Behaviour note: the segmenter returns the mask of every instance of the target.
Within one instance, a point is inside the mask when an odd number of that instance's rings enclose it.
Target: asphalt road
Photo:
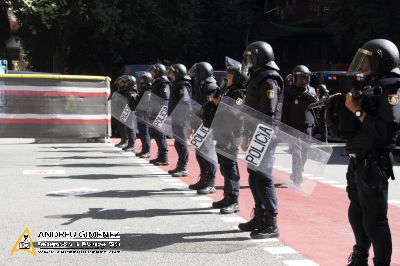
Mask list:
[[[238,231],[235,226],[245,219],[236,215],[223,216],[210,209],[212,198],[194,195],[181,180],[168,176],[164,170],[150,165],[143,159],[136,159],[131,155],[116,149],[110,144],[98,143],[42,143],[29,139],[0,139],[1,184],[0,191],[2,197],[0,227],[0,265],[181,265],[318,265],[277,239],[259,242],[250,240],[248,233]],[[43,254],[38,246],[40,233],[52,231],[74,231],[120,231],[120,254]],[[11,250],[26,227],[29,229],[36,252],[36,256],[20,251],[11,255]],[[85,195],[78,193],[90,193]]]

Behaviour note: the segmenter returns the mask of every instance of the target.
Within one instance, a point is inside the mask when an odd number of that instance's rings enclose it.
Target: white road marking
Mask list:
[[[325,178],[323,177],[308,177],[308,179],[313,180],[325,180]]]
[[[251,241],[257,243],[272,242],[276,242],[280,241],[276,238],[269,238],[265,239],[251,239]]]
[[[212,199],[208,197],[204,196],[201,196],[197,197],[190,197],[192,200],[197,201],[212,201]]]
[[[293,254],[297,254],[298,252],[293,249],[292,248],[287,246],[282,246],[284,247],[268,247],[264,248],[264,250],[273,255]]]
[[[290,266],[318,266],[320,265],[310,260],[304,259],[306,260],[287,260],[283,261],[284,264]]]
[[[344,189],[348,186],[346,185],[338,184],[340,185],[334,185],[332,186],[339,188]]]
[[[209,208],[213,205],[210,205],[213,203],[209,202],[206,202],[208,203],[199,203],[200,206],[204,208]]]
[[[319,182],[326,184],[335,184],[338,182],[331,180],[320,180]]]
[[[220,217],[221,220],[228,223],[234,223],[238,222],[241,223],[246,222],[248,221],[243,218],[238,216],[236,217]]]

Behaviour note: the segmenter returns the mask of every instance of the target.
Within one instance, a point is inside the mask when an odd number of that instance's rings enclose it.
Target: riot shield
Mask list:
[[[164,129],[163,125],[166,120],[168,116],[168,108],[167,101],[149,91],[145,92],[136,108],[136,115],[139,120],[147,124],[151,127],[165,134],[166,129]]]
[[[136,118],[135,111],[132,111],[129,106],[128,103],[127,99],[117,92],[114,92],[111,98],[111,113],[112,117],[113,117],[128,127],[132,129],[136,127]]]
[[[206,159],[212,161],[216,161],[216,154],[212,138],[207,138],[209,131],[209,129],[203,126],[201,116],[201,105],[194,101],[188,103],[181,100],[174,109],[173,111],[164,122],[161,131],[165,134],[174,138],[177,142],[185,143],[193,148],[197,149],[201,148],[202,150],[201,156]]]
[[[228,97],[224,97],[220,103],[213,121],[207,138],[212,138],[211,142],[215,143],[216,152],[235,161],[246,163],[248,168],[254,171],[260,172],[268,175],[272,173],[275,183],[285,184],[289,187],[308,195],[312,193],[317,181],[311,177],[321,175],[326,164],[332,153],[332,148],[324,143],[317,140],[270,117]],[[199,147],[199,151],[206,157],[207,152],[203,153],[203,149]],[[298,158],[292,162],[292,158]],[[296,154],[296,157],[291,155]]]
[[[241,62],[238,61],[230,57],[226,56],[225,57],[225,68],[227,69],[231,67],[237,68],[241,68],[242,67]]]

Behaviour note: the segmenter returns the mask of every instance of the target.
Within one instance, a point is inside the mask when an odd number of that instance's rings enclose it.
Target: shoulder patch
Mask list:
[[[399,96],[396,94],[388,94],[388,103],[394,106],[398,104],[399,102]]]
[[[275,97],[275,93],[273,89],[269,88],[266,90],[267,97],[270,99],[273,99]]]
[[[240,98],[240,97],[236,99],[236,104],[238,105],[242,105],[243,103],[243,98]]]

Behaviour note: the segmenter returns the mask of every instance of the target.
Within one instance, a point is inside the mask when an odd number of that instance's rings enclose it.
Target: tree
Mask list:
[[[39,71],[80,74],[114,75],[124,65],[154,63],[158,61],[169,63],[181,62],[189,66],[198,61],[208,61],[218,68],[223,67],[223,59],[226,54],[240,59],[246,43],[246,35],[251,27],[255,26],[263,12],[263,0],[223,0],[219,1],[197,0],[145,0],[85,0],[7,0],[14,10],[21,24],[20,34],[27,57],[34,70]]]

